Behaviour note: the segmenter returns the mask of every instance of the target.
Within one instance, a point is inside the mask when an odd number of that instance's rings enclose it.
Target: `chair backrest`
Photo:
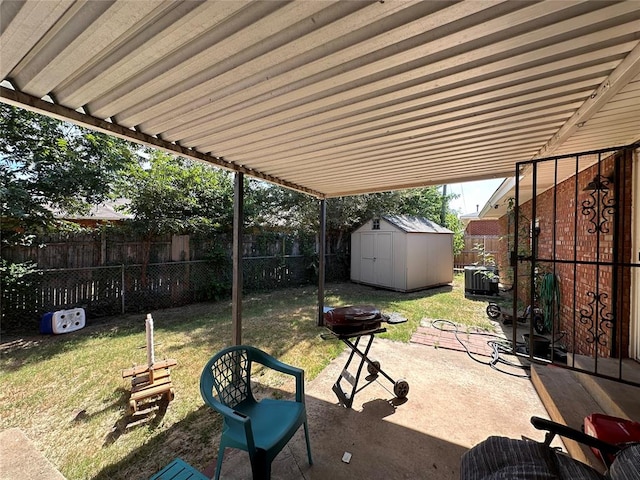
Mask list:
[[[203,394],[210,395],[215,391],[219,402],[231,408],[235,408],[239,404],[247,400],[255,401],[251,391],[250,379],[252,362],[251,355],[251,347],[243,346],[235,346],[224,349],[214,356],[206,365],[201,378],[201,390]]]

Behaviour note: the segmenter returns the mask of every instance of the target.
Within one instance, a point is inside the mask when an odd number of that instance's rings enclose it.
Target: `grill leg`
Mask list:
[[[346,338],[341,339],[351,350],[349,357],[341,373],[332,388],[339,400],[341,404],[347,408],[351,408],[357,389],[358,382],[364,365],[368,360],[367,355],[374,339],[374,335],[369,335],[369,340],[364,352],[358,351],[358,345],[362,336],[357,337],[354,344]],[[348,370],[356,352],[360,358],[360,362],[357,371],[355,378]],[[345,393],[340,384],[343,379],[347,381],[351,386],[351,394]]]

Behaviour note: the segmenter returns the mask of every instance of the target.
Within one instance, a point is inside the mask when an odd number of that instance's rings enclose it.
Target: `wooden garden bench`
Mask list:
[[[131,377],[132,390],[129,402],[130,412],[133,413],[137,412],[140,404],[145,401],[157,397],[164,396],[168,403],[173,400],[175,395],[170,375],[170,367],[177,365],[177,361],[173,359],[168,359],[149,365],[135,366],[122,371],[122,377],[127,378]]]

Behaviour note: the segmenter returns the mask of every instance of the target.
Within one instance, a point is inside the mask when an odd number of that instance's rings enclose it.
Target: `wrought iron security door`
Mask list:
[[[512,274],[514,281],[514,312],[531,307],[530,321],[524,331],[514,328],[513,342],[520,344],[519,353],[568,368],[640,386],[640,365],[631,357],[632,331],[640,327],[638,316],[632,309],[632,288],[640,289],[637,283],[640,260],[632,244],[632,202],[640,202],[640,193],[633,191],[634,150],[638,144],[599,151],[541,159],[517,164],[516,187],[508,218]]]

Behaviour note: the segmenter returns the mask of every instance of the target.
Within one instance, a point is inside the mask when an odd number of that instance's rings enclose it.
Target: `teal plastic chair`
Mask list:
[[[255,347],[242,345],[226,348],[218,353],[208,361],[201,374],[200,385],[201,394],[206,404],[221,414],[224,421],[214,480],[219,479],[225,447],[248,451],[254,480],[269,479],[273,460],[293,436],[302,424],[304,428],[309,464],[313,464],[310,446],[304,394],[304,370],[283,363]],[[254,362],[275,370],[295,377],[296,385],[295,401],[268,399],[256,401],[251,390],[251,378],[252,366]]]

